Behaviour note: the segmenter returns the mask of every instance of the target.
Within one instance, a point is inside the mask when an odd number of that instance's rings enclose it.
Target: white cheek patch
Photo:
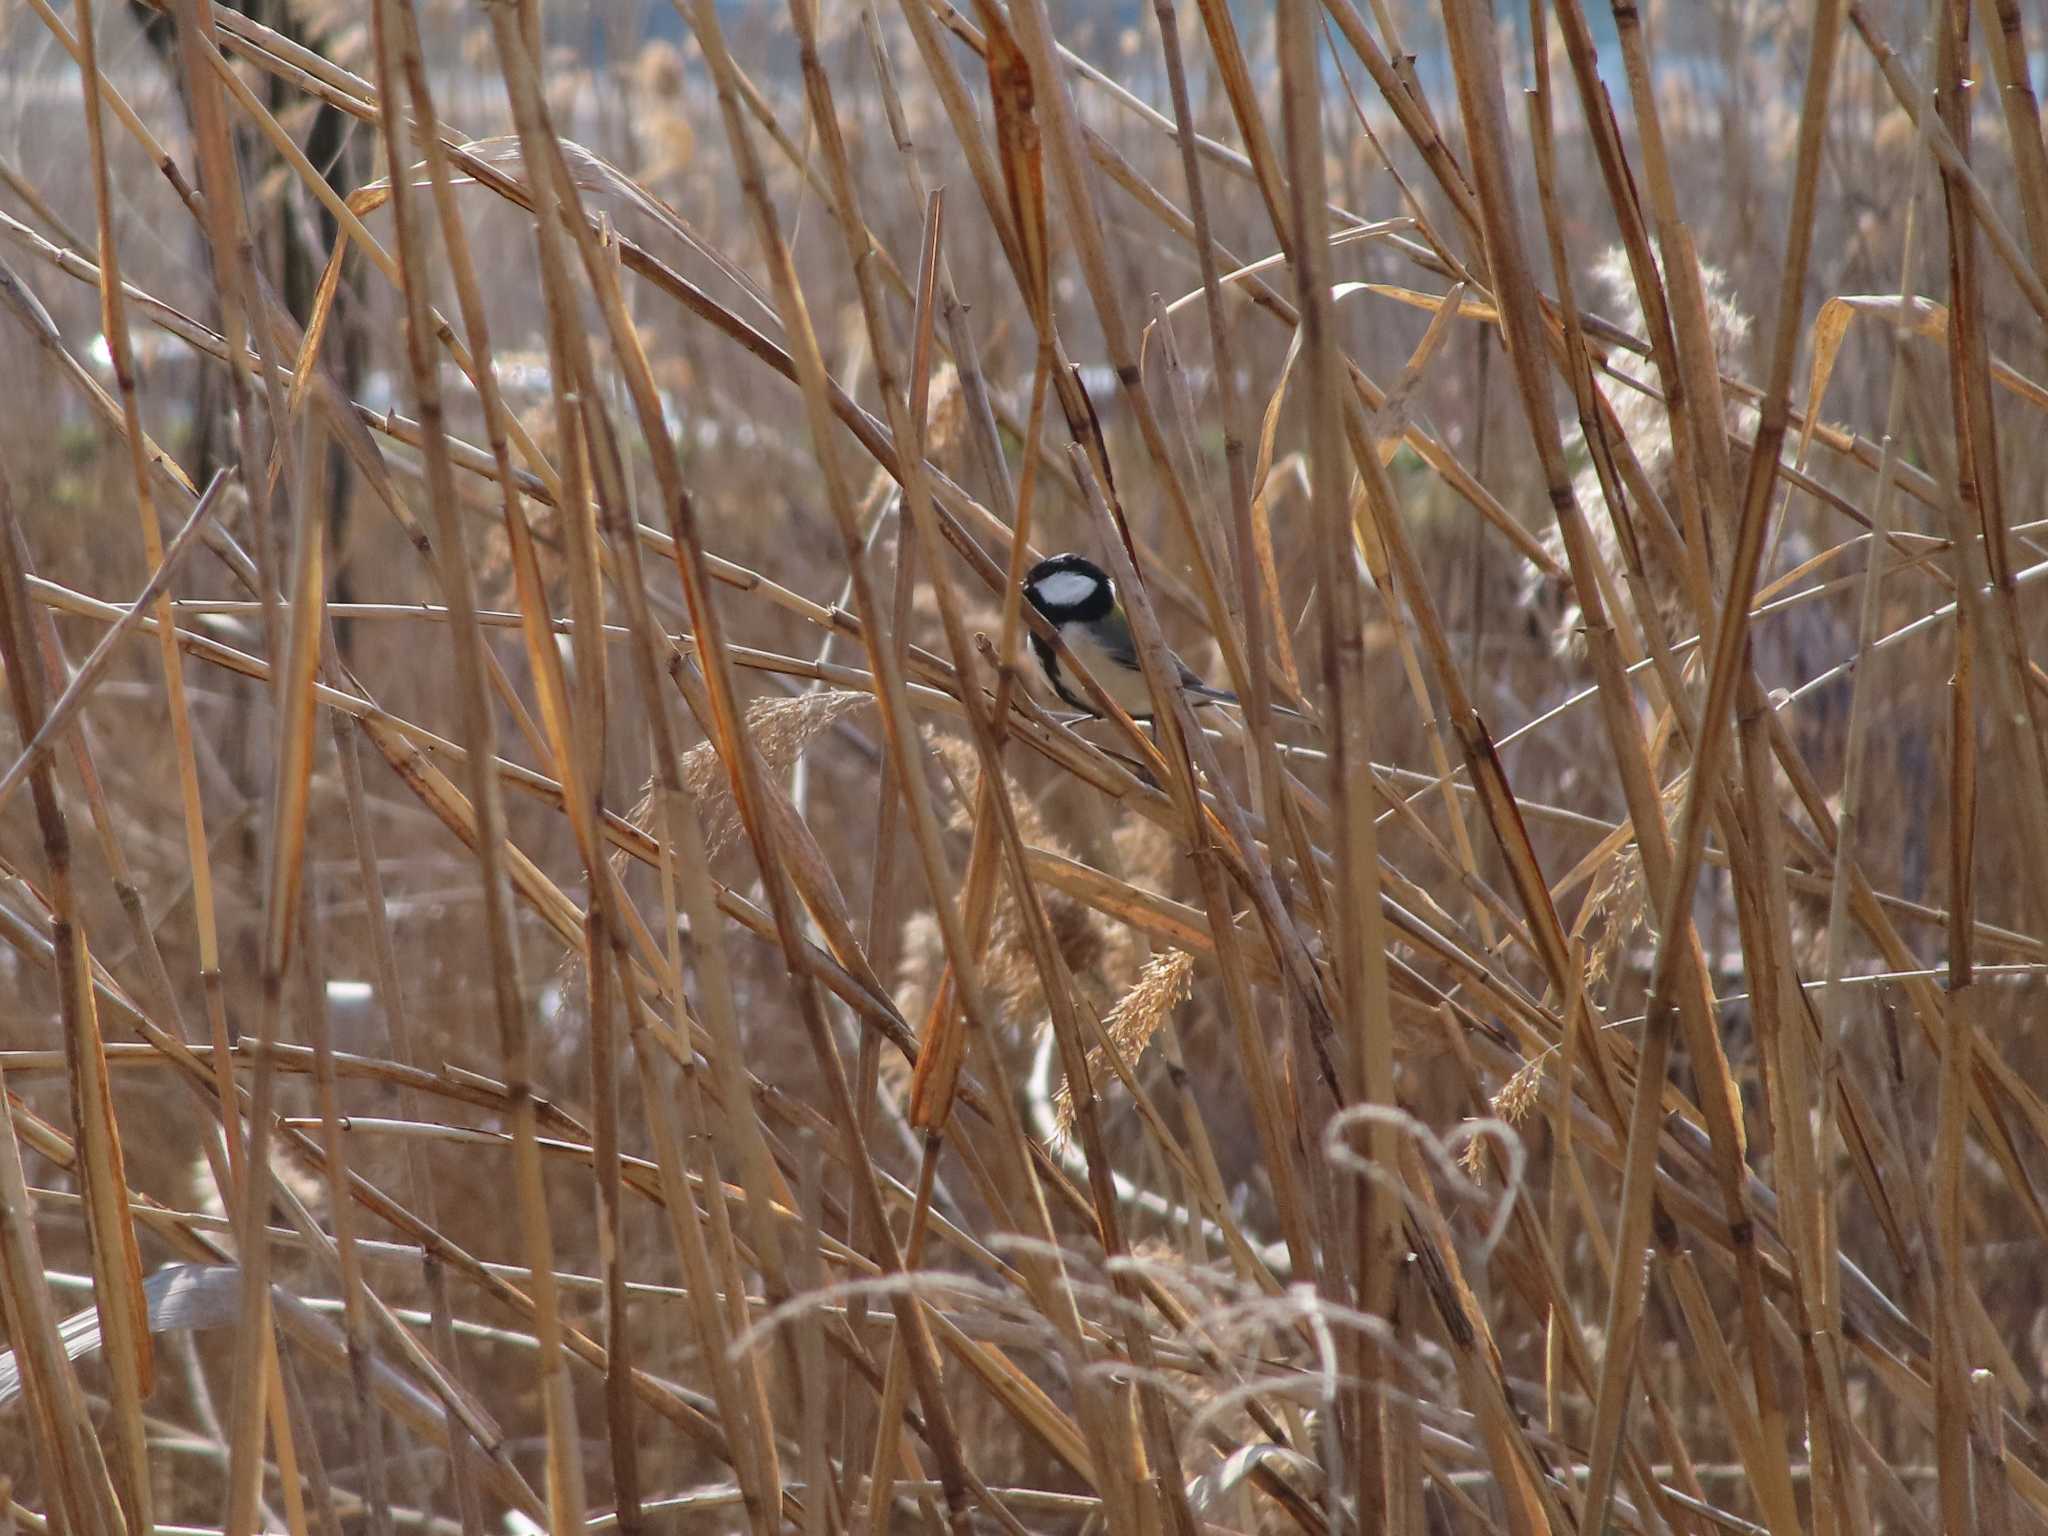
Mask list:
[[[1056,609],[1076,606],[1091,597],[1098,588],[1097,580],[1082,573],[1070,571],[1057,571],[1041,579],[1035,586],[1035,592],[1043,604]]]

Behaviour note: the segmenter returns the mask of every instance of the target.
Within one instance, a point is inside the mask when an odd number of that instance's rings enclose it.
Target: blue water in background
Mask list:
[[[1117,73],[1122,82],[1151,101],[1164,102],[1167,90],[1155,40],[1156,26],[1151,0],[1046,0],[1055,27],[1064,41],[1092,62]],[[1432,101],[1448,97],[1454,80],[1439,18],[1415,17],[1401,39],[1413,52],[1416,74]],[[1622,57],[1611,6],[1604,0],[1585,0],[1585,13],[1594,38],[1599,73],[1609,88],[1617,114],[1626,119],[1629,108]],[[1727,73],[1718,54],[1698,47],[1660,46],[1655,28],[1650,36],[1654,72],[1660,77],[1685,76],[1708,94],[1720,88]],[[1503,60],[1505,84],[1515,92],[1531,84],[1527,12],[1520,0],[1496,0],[1496,13],[1513,34],[1514,44]],[[595,62],[603,62],[608,44],[605,27],[562,7],[552,11],[551,29]],[[1247,48],[1257,60],[1269,55],[1265,46],[1273,10],[1271,0],[1228,0]],[[684,43],[688,30],[673,4],[653,4],[644,13],[641,38]],[[787,0],[719,0],[728,24],[785,17]],[[1354,56],[1340,41],[1336,60],[1326,46],[1321,52],[1326,88],[1341,94],[1340,62],[1364,97],[1368,83]],[[2048,88],[2048,47],[2031,50],[2028,63],[2037,94]],[[1912,71],[1921,72],[1917,34],[1890,39]],[[1124,61],[1116,42],[1127,29],[1136,29],[1141,41],[1136,57]],[[763,62],[771,75],[783,67],[796,71],[795,49]],[[1183,15],[1193,9],[1191,0],[1175,0]],[[970,0],[954,0],[971,17]]]
[[[1136,28],[1149,46],[1156,29],[1152,0],[1048,0],[1048,11],[1062,39],[1075,47],[1078,34],[1093,28],[1095,46],[1082,52],[1093,61],[1107,66],[1114,50],[1101,48],[1127,29]],[[1451,84],[1450,63],[1442,44],[1441,24],[1427,17],[1401,40],[1416,51],[1417,73],[1432,93]],[[607,43],[604,28],[563,8],[553,12],[550,29],[562,32],[557,41],[576,44],[596,61],[603,62]],[[1593,0],[1585,7],[1599,54],[1602,75],[1620,79],[1621,61],[1612,13],[1602,0]],[[1274,10],[1269,0],[1231,0],[1230,8],[1248,50],[1257,51]],[[640,36],[682,43],[688,31],[675,6],[663,4],[648,8]],[[727,23],[786,15],[786,0],[720,0],[720,10]],[[1519,41],[1518,56],[1527,60],[1527,14],[1518,2],[1506,18]],[[1135,61],[1140,67],[1157,66],[1157,48],[1146,46]],[[1176,0],[1177,11],[1192,12],[1192,0]],[[970,0],[956,0],[965,14],[974,15]],[[1719,68],[1715,60],[1703,59],[1699,62]],[[1332,73],[1328,84],[1338,84]]]
[[[1154,105],[1168,98],[1151,0],[1046,0],[1057,34],[1074,50]],[[1659,80],[1682,78],[1708,97],[1724,86],[1726,71],[1718,53],[1695,38],[1675,47],[1651,30],[1651,68]],[[1415,58],[1415,76],[1432,102],[1452,101],[1454,81],[1440,17],[1416,16],[1400,37]],[[1620,41],[1609,0],[1587,0],[1584,10],[1600,75],[1624,124],[1631,115]],[[1495,12],[1513,38],[1502,59],[1508,90],[1530,87],[1530,20],[1521,0],[1495,0]],[[608,30],[586,13],[563,6],[551,11],[551,32],[595,64],[606,61]],[[1228,0],[1246,49],[1257,62],[1270,57],[1273,0]],[[1369,107],[1373,93],[1355,54],[1337,38],[1337,51],[1319,48],[1325,89],[1341,98],[1340,68]],[[665,39],[682,46],[689,30],[673,4],[650,4],[643,9],[637,40]],[[729,27],[782,19],[787,0],[718,0]],[[749,62],[768,79],[797,72],[797,50],[790,46]],[[2034,49],[2027,61],[2036,92],[2048,91],[2048,49]],[[1924,72],[1915,37],[1893,37],[1911,71]],[[1125,58],[1119,43],[1126,31],[1138,31],[1137,54]],[[1176,11],[1192,11],[1192,0],[1176,0]],[[972,0],[953,0],[972,16]],[[1196,91],[1205,74],[1196,69]]]

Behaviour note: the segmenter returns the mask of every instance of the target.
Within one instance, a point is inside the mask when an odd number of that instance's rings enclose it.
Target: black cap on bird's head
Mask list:
[[[1042,559],[1027,573],[1022,587],[1035,608],[1055,625],[1073,622],[1091,623],[1107,616],[1116,608],[1116,594],[1112,580],[1098,565],[1078,553],[1067,552]]]

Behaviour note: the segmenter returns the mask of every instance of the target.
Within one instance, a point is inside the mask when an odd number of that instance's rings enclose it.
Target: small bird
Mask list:
[[[1142,672],[1130,626],[1110,575],[1084,556],[1069,552],[1046,558],[1035,565],[1023,580],[1023,594],[1057,631],[1068,651],[1081,663],[1108,695],[1136,721],[1150,721],[1154,702]],[[1045,681],[1067,705],[1091,715],[1100,715],[1078,680],[1063,670],[1058,653],[1047,640],[1033,632],[1030,642]],[[1188,666],[1169,653],[1183,690],[1198,702],[1238,704],[1236,694],[1206,685]]]

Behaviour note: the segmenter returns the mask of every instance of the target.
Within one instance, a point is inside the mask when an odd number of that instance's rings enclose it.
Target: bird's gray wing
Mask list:
[[[1124,611],[1119,604],[1092,627],[1091,636],[1106,658],[1114,664],[1134,669],[1139,665],[1135,641]]]
[[[1120,604],[1096,626],[1095,637],[1108,660],[1137,671],[1140,667],[1135,641],[1123,608]],[[1182,687],[1202,691],[1202,679],[1175,654],[1169,652]]]

